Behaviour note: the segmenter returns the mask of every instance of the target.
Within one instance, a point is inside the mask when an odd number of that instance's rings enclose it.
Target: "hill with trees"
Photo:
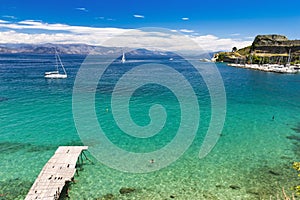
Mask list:
[[[292,64],[300,64],[300,40],[290,40],[285,36],[272,34],[274,35],[257,35],[254,40],[251,46],[245,47],[241,49],[234,47],[231,52],[220,52],[215,54],[213,60],[218,62],[222,62],[237,63],[235,62],[244,63],[275,63],[286,64],[290,58]]]

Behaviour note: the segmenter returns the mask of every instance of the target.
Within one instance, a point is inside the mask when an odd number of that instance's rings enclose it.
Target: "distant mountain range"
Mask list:
[[[142,48],[138,49],[129,48],[113,47],[96,46],[84,44],[57,44],[48,43],[44,44],[0,44],[0,54],[54,54],[56,50],[60,54],[72,54],[85,55],[89,54],[109,56],[118,56],[122,55],[123,49],[126,53],[126,57],[158,57],[173,58],[178,56],[176,52],[158,51],[154,51]],[[198,55],[195,55],[195,58],[203,58],[210,59],[214,53],[203,54],[199,53]]]
[[[83,44],[54,44],[48,43],[46,44],[0,44],[0,54],[12,54],[23,53],[30,54],[54,54],[56,50],[60,54],[76,54],[85,55],[89,54],[102,55],[112,56],[121,55],[123,51],[129,51],[128,56],[143,56],[172,57],[177,55],[171,52],[156,51],[152,51],[145,49],[132,49],[128,48],[124,49],[119,47],[113,47],[95,46]]]

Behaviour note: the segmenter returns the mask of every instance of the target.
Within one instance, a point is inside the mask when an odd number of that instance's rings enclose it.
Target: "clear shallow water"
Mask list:
[[[199,98],[201,114],[201,123],[194,142],[184,155],[168,167],[152,173],[138,174],[125,173],[109,168],[98,162],[88,153],[88,157],[94,160],[94,165],[88,162],[76,178],[77,183],[72,186],[70,193],[71,199],[90,199],[103,198],[107,194],[112,194],[117,199],[170,199],[171,194],[177,199],[268,199],[281,191],[281,187],[285,187],[290,194],[289,188],[300,182],[295,171],[291,167],[293,161],[300,160],[299,136],[300,122],[300,75],[289,75],[268,73],[228,67],[223,64],[217,64],[224,81],[227,97],[227,113],[225,125],[220,139],[211,153],[203,159],[198,159],[199,150],[208,127],[210,117],[209,96],[203,82],[196,79],[190,78]],[[77,72],[84,58],[83,56],[61,56],[69,75],[68,79],[62,80],[46,80],[42,77],[44,72],[52,69],[54,60],[52,56],[30,55],[0,55],[0,133],[0,199],[23,199],[43,166],[60,145],[80,145],[81,143],[74,124],[72,112],[72,87]],[[146,88],[142,88],[134,94],[132,108],[133,118],[139,125],[146,125],[150,118],[142,117],[147,115],[149,107],[152,103],[160,103],[167,108],[169,117],[165,129],[153,141],[147,140],[140,141],[124,136],[113,122],[111,113],[104,110],[109,106],[106,99],[112,85],[108,76],[107,87],[99,88],[96,98],[97,115],[103,128],[112,134],[107,136],[117,145],[128,150],[147,152],[161,147],[171,140],[179,125],[178,118],[178,103],[173,95],[161,87],[159,95]],[[121,195],[118,190],[123,187],[131,187],[137,190],[127,195]],[[192,77],[195,72],[187,70],[177,61],[173,65]],[[113,73],[117,73],[134,64],[128,62],[121,70],[116,63]],[[163,60],[151,60],[151,62],[164,63],[169,61]],[[149,62],[141,60],[133,63],[139,64]]]

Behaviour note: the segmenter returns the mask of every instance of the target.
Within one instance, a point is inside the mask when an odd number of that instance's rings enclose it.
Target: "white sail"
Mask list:
[[[125,63],[126,60],[124,52],[123,53],[121,61],[123,63]]]
[[[45,73],[44,77],[47,78],[54,79],[58,79],[67,78],[67,74],[65,69],[63,65],[59,55],[57,51],[55,49],[56,66],[55,64],[56,68],[56,71],[45,72]],[[62,74],[59,73],[59,66],[61,67],[64,73]]]

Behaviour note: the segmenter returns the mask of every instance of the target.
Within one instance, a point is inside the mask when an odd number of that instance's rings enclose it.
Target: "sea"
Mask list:
[[[55,62],[53,55],[0,54],[0,199],[10,200],[24,199],[26,195],[42,168],[59,146],[88,145],[91,150],[85,153],[90,160],[84,160],[83,168],[75,176],[75,182],[69,188],[69,199],[89,199],[164,200],[169,199],[192,200],[246,200],[283,198],[282,188],[290,196],[295,192],[294,187],[300,183],[297,171],[292,168],[293,162],[300,161],[300,74],[280,74],[230,67],[223,63],[205,63],[195,60],[201,67],[199,72],[183,58],[127,58],[126,63],[121,63],[118,58],[109,65],[98,79],[98,83],[82,91],[81,95],[88,93],[93,98],[92,105],[84,105],[90,101],[81,102],[80,106],[74,106],[74,87],[79,73],[83,66],[91,64],[95,70],[104,63],[96,57],[89,60],[84,55],[60,55],[68,75],[68,79],[44,79],[44,72],[53,70]],[[206,156],[199,158],[199,152],[204,142],[209,128],[221,125],[212,123],[214,115],[211,90],[200,70],[209,71],[214,66],[223,82],[225,96],[219,97],[227,100],[222,108],[226,114],[222,131],[214,133],[218,139]],[[149,83],[132,88],[131,82],[122,81],[124,86],[115,91],[123,75],[140,66],[147,66],[150,70],[152,65],[156,67],[154,71],[144,70],[135,71],[137,82],[146,80],[152,73],[160,77]],[[85,106],[94,108],[94,114],[104,137],[97,137],[94,121],[85,114]],[[162,152],[163,156],[151,153],[156,152],[168,145],[176,143],[169,153]],[[116,99],[129,96],[112,106],[113,92],[117,94]],[[105,146],[109,140],[111,145],[110,155],[106,148],[96,148],[95,152],[92,147]],[[122,188],[130,188],[129,193],[120,194]],[[144,164],[138,164],[143,154],[146,160]],[[177,77],[172,74],[171,69],[182,75]],[[127,101],[125,108],[128,112],[122,110],[122,105]],[[117,150],[122,149],[125,154],[118,154]],[[87,86],[92,78],[86,77]],[[189,82],[190,88],[182,87]],[[137,128],[135,135],[130,132]],[[130,156],[126,157],[126,152],[131,152]],[[75,111],[74,107],[83,109]],[[163,70],[166,65],[169,70]],[[167,85],[160,85],[161,81]],[[85,123],[82,127],[81,120]]]

